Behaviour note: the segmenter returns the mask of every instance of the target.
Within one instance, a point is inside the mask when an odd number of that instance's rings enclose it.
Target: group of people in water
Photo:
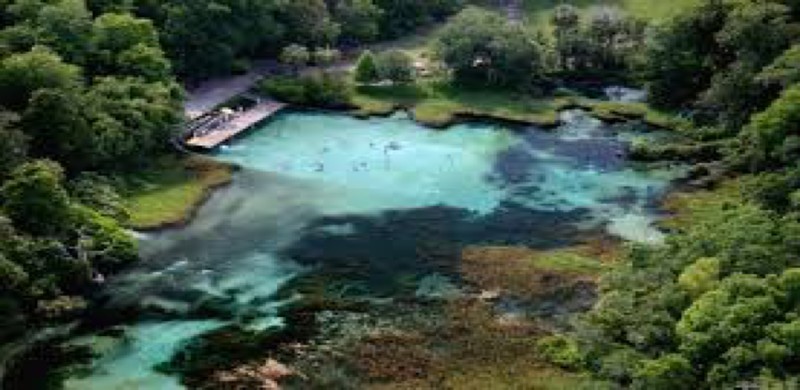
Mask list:
[[[385,169],[390,169],[390,165],[389,152],[403,149],[402,146],[399,142],[392,141],[383,146],[382,148],[384,156],[384,163]],[[354,162],[351,167],[352,172],[366,172],[370,170],[370,164],[366,161],[359,162]],[[326,168],[325,163],[318,161],[312,164],[312,168],[314,172],[324,172]],[[280,165],[281,171],[288,171],[292,170],[292,163],[287,162]],[[331,151],[330,147],[327,146],[321,149],[320,154],[324,155]],[[370,149],[377,149],[379,145],[371,141],[369,144]],[[448,154],[448,157],[452,160],[452,156]]]

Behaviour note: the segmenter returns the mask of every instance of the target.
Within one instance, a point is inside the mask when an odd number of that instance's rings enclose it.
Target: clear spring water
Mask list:
[[[539,245],[568,242],[578,233],[602,230],[627,239],[657,243],[662,236],[653,226],[652,202],[663,194],[680,169],[637,168],[624,160],[624,142],[631,134],[620,132],[575,110],[562,113],[565,125],[556,130],[516,129],[485,123],[460,124],[445,131],[425,129],[403,115],[366,120],[325,113],[288,112],[220,151],[215,157],[244,167],[231,186],[215,194],[188,227],[142,237],[142,255],[146,261],[109,282],[107,293],[113,306],[135,306],[158,315],[146,321],[128,325],[124,338],[84,337],[74,343],[91,343],[100,353],[88,375],[67,381],[67,389],[147,388],[152,389],[181,388],[175,379],[155,372],[151,367],[168,359],[181,344],[198,334],[231,321],[242,321],[257,329],[279,324],[274,293],[300,273],[325,272],[325,264],[360,268],[367,275],[382,275],[371,284],[382,285],[392,279],[417,280],[419,294],[451,294],[456,287],[418,249],[430,241],[464,243],[482,242]],[[187,313],[204,312],[208,320],[187,319]]]

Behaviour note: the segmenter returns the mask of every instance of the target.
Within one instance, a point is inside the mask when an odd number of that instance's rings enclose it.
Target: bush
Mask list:
[[[574,339],[561,335],[547,336],[538,341],[537,346],[541,354],[550,362],[564,368],[577,369],[582,367],[584,363],[584,357],[579,349],[579,347]]]
[[[252,67],[250,62],[246,59],[236,59],[231,64],[231,73],[238,75],[242,75],[248,73]]]
[[[351,103],[352,91],[351,85],[341,77],[322,73],[315,73],[310,75],[295,77],[284,77],[272,78],[261,83],[260,88],[263,92],[280,100],[299,105],[330,108],[341,108],[350,107]]]
[[[391,50],[380,53],[375,60],[379,77],[383,80],[389,80],[395,83],[407,83],[413,81],[414,75],[413,61],[411,57],[403,51],[397,50]]]
[[[367,50],[360,57],[357,63],[355,71],[355,81],[361,83],[371,83],[379,81],[380,76],[379,75],[375,57],[371,51]]]

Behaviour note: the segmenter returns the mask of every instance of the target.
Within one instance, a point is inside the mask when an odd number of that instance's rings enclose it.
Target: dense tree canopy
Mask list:
[[[476,83],[505,86],[515,85],[524,87],[529,86],[543,75],[545,59],[543,46],[532,32],[522,26],[509,23],[505,17],[495,13],[471,7],[457,15],[442,31],[437,44],[437,52],[441,59],[452,71],[455,81],[462,83]]]
[[[588,369],[600,377],[637,389],[668,389],[687,386],[699,388],[732,388],[742,384],[798,379],[798,341],[800,259],[797,238],[800,233],[800,179],[797,162],[800,155],[800,88],[798,84],[798,45],[800,41],[797,2],[704,0],[696,7],[655,28],[638,63],[652,104],[682,111],[699,127],[686,133],[699,140],[713,139],[724,147],[722,167],[732,173],[748,172],[738,179],[741,193],[732,199],[702,206],[702,212],[695,211],[690,225],[681,226],[662,247],[634,247],[628,251],[623,262],[602,281],[602,297],[594,309],[581,318],[573,339],[559,339],[543,342],[543,351],[557,342],[577,347],[568,364]],[[565,7],[554,17],[558,35],[576,27],[575,14]]]

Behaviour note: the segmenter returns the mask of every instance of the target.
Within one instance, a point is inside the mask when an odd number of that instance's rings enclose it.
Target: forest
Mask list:
[[[258,83],[257,91],[300,106],[353,111],[367,117],[407,108],[419,122],[445,128],[458,116],[474,115],[552,127],[558,108],[583,107],[601,119],[638,118],[680,134],[680,140],[654,143],[635,141],[628,152],[633,160],[688,163],[692,179],[704,178],[704,185],[668,196],[664,207],[673,213],[660,224],[667,237],[663,245],[624,243],[616,261],[599,277],[597,303],[530,347],[549,364],[565,372],[587,376],[609,388],[670,389],[685,387],[716,389],[755,383],[767,386],[800,380],[800,25],[800,2],[793,0],[697,0],[664,18],[633,13],[609,1],[590,13],[577,2],[522,1],[523,12],[547,2],[548,14],[510,23],[504,8],[491,1],[423,0],[0,0],[0,343],[10,342],[31,330],[92,316],[92,297],[106,279],[139,261],[138,242],[129,232],[132,216],[124,198],[137,183],[132,177],[166,159],[181,159],[176,143],[185,120],[183,104],[189,89],[210,78],[244,74],[265,62],[282,72]],[[644,105],[616,105],[593,101],[572,92],[593,83],[637,85],[648,93]],[[435,28],[430,56],[384,47],[385,43]],[[353,76],[324,69],[353,60]],[[415,69],[420,61],[434,69],[425,77]]]

